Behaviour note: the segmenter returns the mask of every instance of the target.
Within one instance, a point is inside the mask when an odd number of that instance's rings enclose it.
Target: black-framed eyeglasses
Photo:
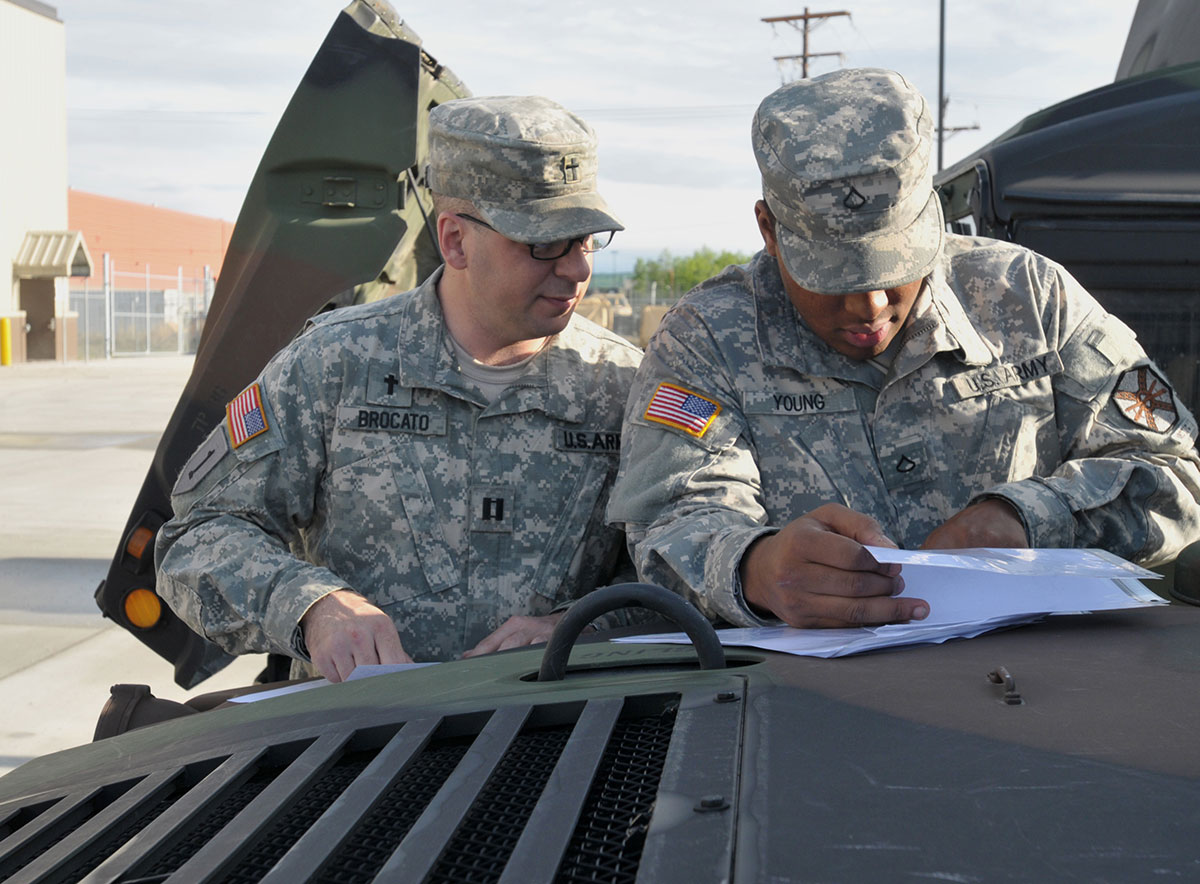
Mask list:
[[[592,253],[603,249],[611,243],[615,230],[596,232],[577,237],[541,243],[529,243],[530,254],[534,259],[542,261],[554,261],[566,256],[576,243],[580,243],[584,253]],[[464,213],[454,213],[459,217],[498,233],[494,227],[481,219]]]

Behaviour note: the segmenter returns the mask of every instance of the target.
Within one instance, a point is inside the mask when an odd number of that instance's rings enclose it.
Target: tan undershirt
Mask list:
[[[489,403],[494,402],[503,392],[508,387],[524,375],[533,360],[541,350],[518,362],[500,366],[491,366],[478,361],[454,339],[453,335],[447,334],[458,360],[462,374],[475,387],[481,392]]]

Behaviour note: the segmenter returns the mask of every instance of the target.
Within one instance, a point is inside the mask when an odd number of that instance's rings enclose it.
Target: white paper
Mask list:
[[[906,586],[900,595],[924,599],[931,609],[926,620],[872,627],[837,629],[796,629],[784,626],[717,630],[723,645],[754,647],[807,656],[834,657],[886,647],[973,637],[993,629],[1035,621],[1048,614],[1098,611],[1167,604],[1132,577],[1159,577],[1154,573],[1101,550],[1035,550],[979,549],[948,552],[914,551],[867,547],[878,561],[900,563]],[[684,632],[613,639],[620,642],[663,643],[690,643]]]
[[[241,703],[248,703],[327,686],[334,684],[325,678],[286,686],[271,690],[246,694],[230,698],[228,702]],[[345,680],[347,682],[389,673],[422,668],[437,664],[430,662],[421,663],[358,665]]]
[[[1103,550],[1097,549],[1037,549],[977,548],[948,551],[924,550],[905,550],[886,547],[865,546],[877,562],[967,569],[1014,575],[1044,576],[1061,575],[1096,577],[1128,577],[1146,579],[1158,579],[1160,575]]]
[[[820,629],[796,629],[784,626],[721,629],[716,632],[724,646],[747,646],[791,654],[828,658],[850,655],[881,648],[924,643],[940,643],[953,638],[970,638],[1003,627],[1018,625],[1042,619],[1040,615],[992,619],[973,623],[962,623],[927,626],[921,623],[892,625],[870,628]],[[665,633],[652,635],[630,636],[611,639],[615,642],[636,643],[690,644],[691,640],[683,633]]]

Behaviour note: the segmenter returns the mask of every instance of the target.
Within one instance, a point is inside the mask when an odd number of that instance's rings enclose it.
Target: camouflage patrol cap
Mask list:
[[[509,239],[525,243],[547,242],[607,230],[625,229],[596,190],[597,166],[596,137],[589,125],[576,115],[543,96],[470,97],[446,102],[430,111],[430,153],[428,179],[432,192],[471,201],[485,221]]]
[[[888,289],[922,278],[930,271],[945,241],[940,202],[933,190],[930,160],[933,125],[926,99],[899,74],[882,69],[846,69],[785,85],[764,99],[753,118],[752,140],[763,183],[764,199],[777,220],[777,237],[784,266],[798,284],[814,292],[832,294]]]

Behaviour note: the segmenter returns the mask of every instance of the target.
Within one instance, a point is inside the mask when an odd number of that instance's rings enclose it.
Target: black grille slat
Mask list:
[[[146,804],[160,805],[166,793],[171,792],[174,781],[183,773],[183,768],[173,768],[148,775],[101,811],[97,813],[31,862],[18,874],[5,879],[15,884],[37,881],[63,864],[73,863],[80,866],[66,878],[77,881],[124,842],[109,844],[105,836],[112,828],[125,828],[128,836],[135,833],[128,830],[130,816],[136,816],[139,808]],[[109,850],[102,855],[85,858],[81,864],[76,857],[98,841]],[[144,826],[150,820],[144,819],[140,822]]]
[[[320,736],[226,825],[194,854],[178,871],[182,880],[193,881],[224,880],[224,872],[239,861],[244,853],[279,815],[339,757],[352,732]]]
[[[572,731],[570,724],[557,727],[524,731],[516,738],[452,838],[428,880],[430,884],[492,884],[498,880],[535,807]]]
[[[296,842],[281,860],[261,880],[261,884],[292,884],[309,876],[326,861],[327,857],[344,843],[361,820],[368,815],[390,788],[408,769],[414,758],[425,748],[442,719],[430,718],[406,723],[325,813]],[[379,860],[380,866],[387,857],[384,853]],[[393,844],[400,842],[398,836]]]
[[[432,744],[407,766],[399,778],[387,791],[372,811],[362,820],[315,880],[323,884],[368,884],[373,881],[396,847],[400,843],[458,765],[470,746],[470,738]]]
[[[35,805],[10,806],[6,811],[0,811],[0,842],[2,842],[14,833],[25,824],[31,821],[52,803],[51,802],[39,807]]]
[[[163,851],[154,853],[145,870],[140,868],[132,874],[137,878],[155,880],[174,872],[194,856],[203,846],[207,844],[247,806],[267,788],[279,773],[278,769],[264,767],[256,770],[252,775],[206,811],[201,812],[196,820],[188,820],[188,826],[180,832],[178,838],[169,840],[169,846]]]
[[[35,860],[68,832],[81,825],[96,812],[95,803],[102,795],[104,788],[94,788],[84,792],[65,796],[48,809],[26,824],[0,843],[0,880],[5,880]]]
[[[555,881],[584,884],[601,881],[611,884],[633,884],[636,878],[642,850],[673,730],[674,710],[661,714],[620,721],[615,728],[576,829]]]
[[[544,789],[542,798],[533,810],[500,878],[500,884],[524,884],[528,881],[551,881],[569,842],[623,706],[622,698],[588,701]]]
[[[230,789],[235,782],[248,776],[252,766],[261,759],[266,749],[257,749],[231,756],[157,816],[100,865],[84,883],[116,880],[120,878],[187,825],[195,827],[201,824],[204,808]],[[186,860],[185,856],[169,867],[173,869]],[[235,814],[231,812],[224,815],[225,822]]]
[[[113,856],[123,846],[135,838],[179,800],[180,783],[176,781],[166,794],[152,804],[144,805],[123,825],[116,826],[111,830],[104,832],[104,840],[86,854],[76,860],[76,865],[71,866],[64,872],[60,871],[52,880],[95,880],[89,876]]]
[[[464,817],[520,732],[531,710],[530,706],[513,706],[496,710],[478,735],[455,770],[380,871],[383,880],[422,881],[429,874]]]
[[[264,829],[237,865],[222,874],[222,884],[255,884],[262,879],[359,776],[373,759],[370,753],[353,753],[342,757],[302,790],[293,802]]]
[[[82,856],[76,858],[64,869],[57,869],[55,875],[42,880],[59,882],[90,881],[95,879],[87,877],[123,846],[174,804],[179,798],[180,783],[176,781],[168,791],[156,801],[143,804],[131,818],[105,832],[104,838]]]

